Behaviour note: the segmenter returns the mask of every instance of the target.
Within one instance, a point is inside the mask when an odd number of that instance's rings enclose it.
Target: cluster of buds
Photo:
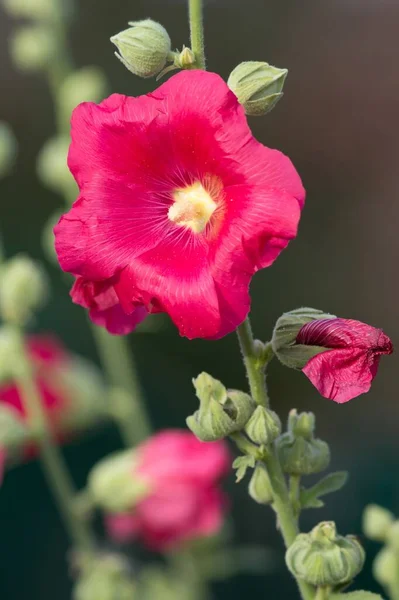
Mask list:
[[[373,568],[373,574],[375,578],[387,591],[390,597],[396,597],[399,591],[399,579],[398,575],[399,555],[399,522],[391,512],[377,505],[369,505],[365,510],[363,518],[363,529],[366,536],[373,540],[383,543],[383,547],[377,555],[374,561]]]

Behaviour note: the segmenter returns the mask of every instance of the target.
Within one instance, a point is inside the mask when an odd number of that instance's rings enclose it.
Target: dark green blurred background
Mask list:
[[[264,144],[281,149],[292,158],[309,193],[298,238],[271,268],[258,274],[252,283],[252,317],[257,338],[267,339],[275,320],[283,311],[305,304],[343,316],[356,318],[383,328],[395,342],[398,337],[398,182],[399,145],[398,126],[399,80],[397,73],[399,6],[397,0],[210,0],[206,4],[206,43],[209,68],[226,76],[241,60],[264,60],[290,71],[283,100],[269,116],[251,121],[254,133]],[[287,371],[274,362],[270,369],[269,384],[274,406],[283,418],[292,407],[316,412],[319,435],[330,442],[333,454],[332,468],[350,468],[351,478],[346,490],[329,498],[326,508],[304,514],[303,525],[306,530],[322,518],[335,519],[342,533],[360,533],[361,512],[366,502],[380,502],[399,514],[398,363],[395,355],[383,361],[371,393],[342,406],[321,398],[302,374]],[[20,250],[42,259],[40,239],[42,226],[55,208],[62,206],[62,199],[42,187],[36,178],[34,163],[38,151],[55,129],[51,100],[44,77],[15,72],[8,55],[7,40],[15,24],[0,10],[0,119],[10,121],[19,141],[19,158],[13,174],[0,182],[0,225],[8,257]],[[0,600],[66,600],[71,597],[64,556],[68,544],[37,463],[32,463],[8,473],[0,494]],[[166,320],[160,320],[161,331],[138,333],[130,337],[155,426],[184,426],[184,418],[197,407],[190,381],[200,370],[207,370],[233,388],[246,385],[234,334],[218,342],[184,341]],[[167,27],[176,48],[189,43],[184,0],[117,0],[78,0],[69,40],[77,66],[95,64],[105,69],[112,91],[135,95],[152,90],[156,82],[136,79],[115,59],[109,37],[125,27],[127,21],[151,16]],[[247,496],[244,483],[235,487],[232,476],[228,486],[232,493],[237,539],[274,548],[277,559],[276,571],[263,577],[240,577],[214,588],[218,600],[253,597],[275,600],[297,597],[294,586],[284,569],[282,548],[271,511],[254,504]],[[65,282],[54,265],[49,267],[54,289],[49,308],[40,315],[36,329],[56,331],[73,351],[98,359],[83,310],[71,304]],[[94,461],[119,445],[118,435],[111,427],[72,444],[64,451],[78,484],[83,485],[87,471]],[[358,579],[358,586],[378,591],[367,569]],[[370,558],[377,549],[366,542]]]

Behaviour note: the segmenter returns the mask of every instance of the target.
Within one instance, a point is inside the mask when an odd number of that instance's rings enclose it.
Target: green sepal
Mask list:
[[[236,473],[236,483],[240,482],[245,476],[248,468],[255,468],[256,461],[254,455],[250,455],[246,456],[241,456],[236,458],[233,463],[232,467],[237,470]]]
[[[331,473],[327,475],[310,488],[306,489],[302,488],[300,494],[300,502],[302,509],[315,508],[320,508],[324,506],[324,502],[320,498],[320,497],[339,490],[344,486],[348,479],[348,472],[344,471],[338,471],[340,472]]]
[[[330,600],[384,600],[381,595],[362,590],[352,592],[343,594],[334,594],[330,596]]]

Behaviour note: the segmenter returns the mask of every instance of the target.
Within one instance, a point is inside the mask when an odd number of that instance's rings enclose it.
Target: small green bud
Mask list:
[[[67,166],[67,158],[70,141],[68,136],[57,136],[46,141],[39,153],[37,160],[37,174],[44,185],[57,192],[62,192],[68,187],[73,185],[73,178]]]
[[[394,517],[391,512],[377,505],[373,504],[366,507],[363,517],[363,529],[366,536],[371,539],[382,542],[386,540],[390,528],[394,521]]]
[[[54,0],[3,0],[3,5],[6,11],[12,16],[16,18],[22,18],[35,19],[39,20],[53,18],[56,8]]]
[[[326,351],[326,348],[301,344],[296,344],[296,339],[301,328],[306,324],[314,320],[327,319],[334,319],[336,316],[315,309],[304,307],[283,314],[277,321],[273,332],[272,341],[273,350],[281,363],[290,368],[301,369],[306,365],[309,360],[319,353]]]
[[[290,412],[288,423],[288,431],[279,437],[276,442],[278,455],[284,472],[293,475],[307,475],[317,473],[324,470],[328,467],[330,460],[330,451],[327,443],[314,437],[313,433],[315,424],[315,419],[313,413],[301,413],[299,414],[294,410]]]
[[[62,114],[68,119],[74,108],[82,102],[98,102],[102,100],[106,94],[107,90],[107,80],[102,70],[95,66],[86,66],[72,73],[64,79],[59,89],[59,101]]]
[[[1,178],[7,175],[13,165],[17,152],[17,143],[14,135],[11,129],[7,123],[0,121],[0,178]]]
[[[13,322],[21,325],[27,322],[31,317],[35,310],[39,309],[46,301],[48,293],[48,288],[47,277],[39,264],[28,257],[23,255],[19,255],[9,260],[1,267],[0,274],[0,314],[5,321]]]
[[[143,21],[133,22],[129,22],[130,27],[111,38],[111,42],[116,46],[119,52],[115,54],[128,70],[134,74],[144,78],[155,76],[164,68],[171,51],[171,40],[165,28],[161,25],[153,20],[148,19]]]
[[[321,522],[308,534],[299,534],[293,543],[288,549],[286,555],[286,563],[291,573],[297,578],[317,587],[342,585],[351,581],[362,569],[365,559],[365,553],[361,545],[354,536],[344,536],[337,535],[335,523],[331,522]]]
[[[139,501],[147,495],[148,491],[148,485],[146,481],[135,474],[136,456],[132,450],[128,450],[123,452],[117,452],[112,455],[105,458],[96,464],[90,473],[88,483],[89,491],[94,503],[101,508],[111,512],[125,512],[131,509]]]
[[[11,55],[16,67],[24,71],[33,71],[46,68],[52,58],[56,49],[56,42],[54,36],[49,29],[42,26],[31,25],[19,28],[11,39],[10,44],[10,49]]]
[[[193,52],[190,48],[184,46],[181,52],[175,54],[174,62],[175,66],[182,69],[186,69],[195,68],[196,64],[195,56]]]
[[[136,597],[135,590],[135,585],[129,572],[128,565],[118,556],[109,555],[96,559],[94,563],[87,568],[82,570],[82,573],[75,586],[73,593],[73,600],[132,600]]]
[[[273,109],[277,102],[283,95],[282,91],[288,70],[274,67],[265,62],[249,61],[240,64],[233,70],[229,77],[227,84],[243,106],[246,113],[251,116],[261,116],[266,114]]]
[[[249,494],[257,503],[262,504],[270,504],[273,502],[273,498],[271,486],[269,477],[267,472],[264,466],[260,463],[258,463],[255,468],[254,472],[251,478],[249,485]]]
[[[258,406],[253,413],[246,425],[245,430],[249,438],[255,443],[261,445],[269,445],[281,434],[281,423],[277,414],[269,409],[262,406]]]
[[[0,405],[0,449],[7,450],[7,456],[11,454],[20,452],[26,444],[29,439],[29,433],[23,421],[19,417],[18,413],[13,407],[5,405]]]
[[[384,586],[391,586],[397,578],[398,562],[397,553],[389,547],[384,547],[377,555],[373,564],[373,576],[377,582]]]
[[[255,403],[249,395],[239,391],[233,390],[227,391],[223,384],[206,373],[202,373],[192,381],[196,390],[196,394],[200,401],[200,408],[193,415],[188,417],[186,421],[188,426],[195,435],[202,441],[215,441],[221,439],[235,432],[242,430],[253,412],[255,408]]]

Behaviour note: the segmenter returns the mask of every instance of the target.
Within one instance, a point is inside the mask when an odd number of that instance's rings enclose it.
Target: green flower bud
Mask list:
[[[195,435],[202,441],[213,441],[221,439],[235,432],[242,430],[253,412],[255,408],[255,403],[249,395],[239,391],[233,390],[227,391],[223,384],[206,373],[202,373],[192,381],[196,390],[196,394],[200,401],[200,408],[192,416],[188,417],[186,421],[188,426]]]
[[[182,69],[186,69],[195,68],[196,64],[195,56],[193,52],[190,48],[184,46],[181,52],[176,54],[174,61],[175,66]]]
[[[98,102],[102,100],[107,92],[107,80],[102,70],[95,66],[86,66],[72,73],[64,79],[59,89],[59,101],[62,114],[68,119],[74,108],[82,102]]]
[[[355,537],[337,535],[335,523],[331,522],[321,522],[308,534],[299,534],[294,542],[288,549],[286,555],[286,563],[291,573],[297,578],[317,587],[342,585],[351,581],[362,569],[365,559],[365,553],[362,547]]]
[[[135,590],[135,586],[127,566],[123,560],[116,556],[110,555],[95,560],[94,564],[83,570],[75,586],[73,593],[73,600],[132,600],[136,597]]]
[[[277,102],[283,95],[282,91],[288,70],[274,67],[265,62],[248,61],[240,64],[234,69],[230,75],[227,83],[229,87],[237,97],[239,102],[243,105],[246,113],[251,116],[261,116],[266,114],[273,109]]]
[[[315,419],[313,413],[303,413],[299,414],[294,410],[290,412],[288,423],[288,431],[278,438],[276,444],[280,462],[284,472],[293,475],[307,475],[317,473],[324,470],[328,467],[330,460],[330,451],[327,443],[314,437],[313,433],[314,429]]]
[[[366,536],[372,540],[381,541],[385,541],[389,530],[394,521],[394,517],[391,512],[377,505],[373,504],[366,507],[363,517],[363,529]]]
[[[273,498],[271,486],[269,477],[267,472],[264,466],[260,463],[258,463],[255,468],[249,484],[249,494],[257,503],[262,504],[270,504],[273,502]]]
[[[0,314],[5,321],[23,324],[29,320],[35,310],[41,307],[46,302],[48,289],[47,278],[44,272],[38,263],[23,255],[19,255],[8,261],[1,267],[0,274]]]
[[[0,121],[0,178],[1,178],[7,175],[13,165],[17,152],[17,143],[14,135],[11,129],[7,123]]]
[[[384,547],[377,555],[373,564],[373,576],[377,582],[384,586],[389,586],[393,585],[397,578],[398,562],[397,553],[392,549],[388,547]]]
[[[54,36],[49,29],[44,27],[43,26],[27,26],[19,28],[11,39],[10,44],[10,50],[13,61],[18,68],[24,71],[34,71],[46,68],[52,58],[56,49],[56,42]]]
[[[3,5],[6,11],[12,16],[16,18],[22,18],[35,19],[39,20],[53,18],[56,7],[54,0],[3,0]]]
[[[7,450],[7,456],[12,455],[21,451],[26,444],[29,438],[29,433],[23,421],[19,417],[18,413],[13,407],[5,405],[0,405],[0,449]]]
[[[165,66],[171,51],[171,40],[165,28],[161,25],[153,20],[148,19],[143,21],[133,22],[129,22],[130,27],[111,38],[111,42],[116,46],[119,52],[115,54],[128,70],[134,74],[144,78],[148,78],[157,75]]]
[[[326,351],[323,347],[300,344],[296,344],[296,339],[300,330],[305,324],[315,320],[324,319],[334,319],[336,316],[314,309],[305,307],[285,313],[277,320],[272,337],[272,346],[274,352],[282,364],[290,368],[301,369],[307,364],[307,362],[317,354]]]
[[[135,474],[136,456],[132,450],[128,450],[123,452],[117,452],[105,458],[95,465],[89,475],[88,485],[89,491],[94,503],[101,508],[107,511],[114,512],[125,512],[132,509],[136,503],[146,496],[148,492],[148,485],[144,478],[141,478]]]
[[[253,413],[246,425],[245,430],[249,438],[255,443],[261,445],[269,445],[281,434],[281,423],[277,414],[269,409],[262,406],[258,406]]]
[[[47,140],[39,153],[37,160],[37,173],[40,179],[45,186],[57,192],[62,192],[74,184],[73,178],[67,166],[67,158],[70,141],[68,136],[58,136]]]

